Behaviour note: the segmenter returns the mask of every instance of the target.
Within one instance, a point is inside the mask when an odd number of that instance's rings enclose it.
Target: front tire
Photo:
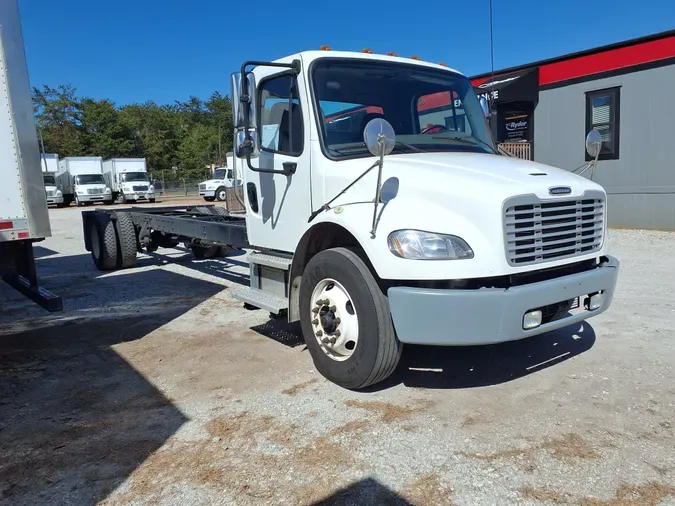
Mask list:
[[[226,200],[227,195],[225,187],[220,187],[216,190],[215,197],[217,201],[226,201]]]
[[[302,330],[309,352],[318,371],[330,381],[346,389],[361,389],[384,380],[394,372],[400,360],[403,345],[397,339],[389,311],[388,301],[368,267],[358,254],[348,248],[335,248],[320,252],[311,259],[304,271],[300,291],[300,318]]]

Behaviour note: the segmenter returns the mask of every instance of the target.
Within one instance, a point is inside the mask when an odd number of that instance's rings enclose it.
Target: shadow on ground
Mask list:
[[[373,388],[384,389],[401,383],[409,387],[437,389],[461,389],[495,385],[515,380],[556,365],[589,350],[595,344],[595,332],[587,322],[570,326],[553,332],[516,341],[492,345],[460,347],[405,346],[399,368],[389,379]]]
[[[124,274],[104,276],[94,268],[88,254],[68,257],[45,258],[38,263],[42,282],[50,289],[64,297],[64,312],[49,314],[6,287],[0,289],[1,308],[0,313],[0,503],[9,505],[60,504],[90,505],[102,500],[185,423],[187,418],[168,399],[114,351],[114,345],[142,338],[183,314],[222,290],[223,286],[160,270],[141,271],[133,273],[133,284]],[[172,287],[169,292],[158,287]]]
[[[312,504],[312,506],[334,506],[371,505],[402,506],[415,506],[406,500],[395,492],[383,485],[373,478],[368,478],[357,482],[343,489],[339,490],[330,496]]]

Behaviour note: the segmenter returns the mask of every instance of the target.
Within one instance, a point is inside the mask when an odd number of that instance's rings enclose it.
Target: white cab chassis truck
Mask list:
[[[231,76],[236,166],[244,185],[245,216],[239,220],[214,206],[83,212],[84,240],[98,268],[110,269],[134,265],[136,251],[191,241],[200,258],[222,246],[249,248],[250,288],[232,294],[247,305],[300,322],[304,339],[318,371],[331,381],[348,389],[360,389],[384,380],[397,368],[404,344],[448,346],[486,345],[530,337],[583,321],[610,308],[620,263],[608,254],[606,193],[600,185],[569,171],[499,154],[486,126],[486,104],[477,98],[467,77],[452,68],[407,58],[352,52],[307,51],[272,62],[244,62],[240,72]],[[418,106],[426,100],[446,97],[447,106],[432,113]],[[601,143],[594,130],[587,137],[587,148],[596,161]]]
[[[58,167],[59,159],[58,154],[48,153],[44,153],[41,155],[43,179],[48,205],[55,205],[58,207],[63,207],[64,199],[62,191],[59,187],[57,180]]]
[[[89,205],[99,202],[111,205],[113,200],[111,190],[104,180],[102,166],[102,158],[97,156],[83,156],[81,157],[67,157],[59,161],[59,169],[58,180],[65,189],[63,193],[68,200],[68,204],[74,201],[78,207]]]
[[[145,158],[114,158],[103,161],[103,172],[106,183],[112,190],[112,199],[122,203],[144,201],[154,203],[155,199],[154,187],[150,182],[148,178],[147,167]]]
[[[199,183],[199,195],[203,197],[205,201],[209,202],[218,201],[225,201],[227,197],[226,189],[241,185],[241,179],[237,179],[235,183],[233,153],[226,154],[227,167],[219,167],[214,170],[212,179]]]
[[[5,282],[47,310],[58,311],[62,309],[62,298],[39,287],[35,264],[33,244],[51,236],[51,229],[32,104],[29,80],[17,0],[1,0],[0,5],[0,235],[0,275]]]

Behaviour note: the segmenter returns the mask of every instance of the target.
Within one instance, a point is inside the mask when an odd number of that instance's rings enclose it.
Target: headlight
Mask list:
[[[55,194],[57,197],[61,197],[62,196],[62,192],[61,190],[57,190]]]
[[[77,189],[76,192],[78,195],[82,195],[86,194],[85,190],[79,189]]]
[[[421,260],[429,259],[432,260],[442,260],[469,259],[473,258],[474,254],[470,247],[464,240],[457,236],[440,234],[413,230],[399,230],[391,233],[388,238],[388,247],[393,254],[401,258]]]
[[[108,187],[106,187],[105,192],[106,194],[111,193],[111,189]]]
[[[148,192],[150,193],[154,193],[154,186],[149,186]]]

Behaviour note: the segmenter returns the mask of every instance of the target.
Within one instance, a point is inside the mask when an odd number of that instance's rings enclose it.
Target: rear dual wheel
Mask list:
[[[94,213],[89,224],[89,231],[91,246],[91,253],[94,263],[99,270],[105,271],[136,266],[137,256],[137,237],[134,225],[128,213],[118,213],[114,221],[108,213]]]
[[[300,317],[303,334],[315,366],[322,375],[338,385],[348,389],[361,389],[384,380],[394,372],[400,360],[402,345],[396,336],[389,310],[388,301],[367,265],[355,250],[344,248],[335,248],[320,252],[311,259],[304,271],[300,291]]]

